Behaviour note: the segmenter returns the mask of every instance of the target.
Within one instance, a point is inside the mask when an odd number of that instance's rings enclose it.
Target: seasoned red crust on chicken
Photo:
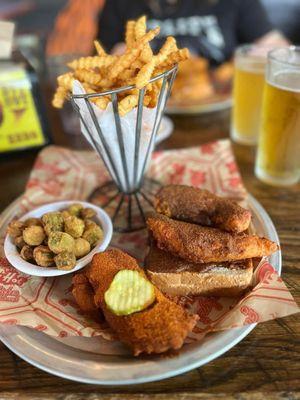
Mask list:
[[[180,221],[173,220],[161,214],[151,214],[147,220],[147,225],[157,244],[158,248],[169,252],[188,261],[199,263],[234,261],[259,257],[268,256],[279,249],[277,244],[265,238],[261,238],[255,235],[250,235],[225,232],[218,229],[201,226]]]
[[[119,316],[110,311],[105,303],[104,294],[108,290],[115,275],[120,271],[126,269],[138,271],[141,275],[147,279],[145,273],[138,265],[135,259],[131,257],[127,254],[117,249],[112,249],[104,252],[96,254],[93,258],[91,265],[84,270],[84,274],[93,288],[95,305],[103,311],[106,321],[115,332],[120,340],[131,348],[135,356],[141,353],[161,353],[171,349],[178,349],[182,347],[184,340],[189,332],[193,329],[198,319],[198,315],[191,315],[181,306],[168,299],[155,287],[155,294],[156,298],[154,303],[145,310],[128,315],[123,316]]]
[[[166,185],[156,194],[154,202],[156,211],[167,216],[178,220],[222,229],[229,232],[242,232],[248,229],[251,219],[251,215],[250,211],[243,208],[233,201],[225,198],[219,197],[206,190],[183,185]]]

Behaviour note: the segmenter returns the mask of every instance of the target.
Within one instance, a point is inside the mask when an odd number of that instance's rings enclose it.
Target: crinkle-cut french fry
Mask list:
[[[135,27],[134,32],[136,41],[138,41],[141,37],[145,35],[146,31],[146,17],[144,16],[140,16],[142,17],[138,18],[135,24]]]
[[[53,105],[56,107],[62,107],[64,100],[68,97],[68,93],[72,91],[72,87],[74,79],[78,79],[88,94],[103,92],[116,88],[135,85],[135,89],[127,90],[117,95],[120,115],[124,115],[132,109],[137,106],[139,97],[139,89],[144,88],[145,92],[143,104],[148,107],[155,107],[157,103],[162,83],[162,79],[153,83],[149,83],[152,77],[164,72],[172,67],[177,63],[188,58],[188,50],[184,49],[178,50],[175,39],[169,36],[157,55],[153,55],[149,42],[159,33],[159,27],[148,31],[146,29],[146,19],[144,16],[135,21],[128,21],[126,28],[126,42],[127,48],[125,53],[120,56],[113,56],[107,54],[100,43],[95,39],[94,44],[98,55],[89,57],[82,57],[71,62],[68,65],[73,71],[63,75],[58,78],[58,88],[53,99]],[[106,95],[89,99],[100,108],[104,109],[111,100],[110,96]]]
[[[135,25],[135,40],[138,42],[139,39],[143,37],[146,33],[146,17],[142,15],[137,21]],[[153,53],[149,44],[148,42],[144,47],[141,52],[140,59],[145,63],[151,62],[150,61],[153,56]]]
[[[149,63],[144,65],[139,72],[136,77],[136,86],[139,90],[140,89],[145,86],[146,86],[149,81],[150,80],[155,67],[155,59],[153,58]]]
[[[148,106],[150,104],[151,100],[151,96],[147,95],[144,96],[143,104],[144,106]]]
[[[166,60],[162,63],[158,65],[158,70],[164,71],[168,68],[181,61],[183,61],[189,58],[189,51],[187,48],[183,48],[175,51],[169,54]]]
[[[139,95],[139,90],[136,88],[132,88],[134,89],[130,89],[127,91],[125,91],[125,98],[127,94],[130,94]]]
[[[160,88],[155,81],[152,85],[151,91],[149,91],[148,95],[149,95],[151,99],[148,104],[149,108],[152,108],[156,107],[158,99],[160,92]]]
[[[135,28],[136,22],[133,20],[129,20],[126,25],[125,37],[125,41],[127,48],[133,47],[135,42]]]
[[[110,101],[110,97],[108,96],[100,96],[102,97],[92,98],[90,99],[97,107],[103,110],[105,110],[107,106]]]
[[[98,40],[94,40],[94,44],[97,54],[102,57],[102,56],[106,56],[107,54],[106,52]]]
[[[141,60],[137,59],[132,63],[132,66],[131,64],[130,69],[134,70],[134,71],[138,69],[141,69],[142,68],[144,64]]]
[[[143,87],[147,81],[149,81],[150,80],[153,73],[155,66],[162,63],[175,48],[177,48],[176,44],[176,40],[172,37],[168,37],[166,41],[157,55],[152,58],[150,62],[143,67],[141,69],[137,76],[136,81],[136,86],[139,88]]]
[[[153,29],[148,31],[146,34],[141,37],[138,45],[140,49],[143,48],[144,45],[154,39],[155,35],[156,37],[160,31],[160,29],[161,28],[157,27]]]
[[[58,86],[54,95],[52,102],[53,107],[58,108],[62,108],[66,98],[67,98],[68,92],[68,91],[65,87],[59,86]]]
[[[151,48],[148,42],[142,50],[140,56],[140,60],[145,63],[146,63],[150,62],[153,56],[153,53]]]
[[[135,48],[129,49],[123,55],[119,57],[118,62],[114,63],[114,64],[111,68],[108,73],[110,78],[113,79],[117,77],[124,70],[128,68],[131,64],[137,57],[141,51],[141,49],[159,33],[160,29],[159,27],[156,28],[149,31],[141,38],[140,38],[139,42]]]
[[[116,315],[124,316],[144,310],[154,302],[156,297],[155,294],[155,290],[153,284],[144,277],[137,271],[122,269],[114,277],[109,289],[105,292],[104,297],[107,307]]]
[[[60,86],[68,90],[72,90],[72,87],[74,79],[74,74],[71,72],[67,72],[69,73],[66,73],[57,77],[58,86]]]
[[[123,71],[122,76],[122,81],[127,83],[129,83],[125,81],[127,81],[134,77],[135,73],[135,70],[133,69],[125,69],[127,70]]]
[[[71,61],[73,62],[68,63],[68,66],[73,69],[92,69],[97,67],[100,68],[105,68],[109,67],[112,63],[116,61],[117,57],[112,55],[109,55],[105,56],[96,56],[82,57],[78,59]]]
[[[99,82],[98,87],[101,91],[103,91],[111,89],[115,84],[116,83],[112,80],[108,78],[104,77],[103,77],[101,81]]]
[[[96,97],[90,97],[89,100],[93,103],[99,108],[102,109],[106,109],[107,106],[110,101],[110,96],[100,96]],[[86,92],[86,93],[90,94],[97,93],[94,89],[87,84],[85,83],[82,84]]]
[[[120,116],[123,116],[133,109],[137,104],[138,102],[138,95],[134,94],[132,94],[127,96],[120,101],[118,105],[118,108]]]
[[[153,83],[148,83],[146,86],[146,92],[147,92],[152,90],[152,87]]]
[[[137,48],[132,48],[134,49],[131,49],[121,56],[119,58],[118,62],[116,62],[108,72],[108,76],[110,79],[114,79],[118,77],[124,70],[128,69],[128,68],[133,61],[137,58],[139,51]]]
[[[100,81],[101,83],[102,78],[99,73],[96,73],[92,71],[84,69],[76,69],[74,73],[75,78],[79,80],[80,81],[85,82],[92,85],[99,85]]]
[[[140,60],[136,59],[131,65],[129,68],[123,71],[121,76],[119,77],[124,81],[126,81],[130,79],[136,75],[136,70],[140,70],[143,66],[143,64]],[[128,84],[128,82],[125,83]]]
[[[157,88],[160,90],[162,86],[163,82],[163,79],[159,79],[154,82],[153,83],[156,87]]]
[[[164,44],[157,55],[156,54],[155,59],[156,65],[158,65],[165,61],[165,60],[169,54],[173,52],[176,48],[177,51],[176,41],[173,36],[169,36],[166,40]]]

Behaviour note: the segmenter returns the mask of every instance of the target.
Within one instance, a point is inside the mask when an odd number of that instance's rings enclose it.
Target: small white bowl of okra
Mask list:
[[[61,201],[40,206],[32,210],[21,217],[10,222],[7,229],[7,233],[4,244],[4,250],[6,257],[12,266],[25,274],[43,277],[54,277],[72,273],[79,270],[91,262],[94,254],[105,251],[111,241],[113,230],[111,219],[104,210],[88,202],[76,201]]]

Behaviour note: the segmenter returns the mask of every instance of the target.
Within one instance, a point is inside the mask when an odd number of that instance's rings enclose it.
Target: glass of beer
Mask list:
[[[270,48],[253,45],[245,45],[238,48],[235,53],[234,66],[234,78],[233,99],[234,103],[232,112],[231,125],[231,139],[238,143],[250,145],[255,145],[258,139],[260,122],[260,118],[262,103],[262,97],[264,85],[264,75],[267,58],[267,54]]]
[[[268,59],[266,71],[266,82],[263,99],[262,113],[259,142],[255,169],[255,173],[258,178],[267,183],[281,186],[294,184],[298,182],[300,177],[300,47],[291,46],[291,47],[276,49],[268,53]]]

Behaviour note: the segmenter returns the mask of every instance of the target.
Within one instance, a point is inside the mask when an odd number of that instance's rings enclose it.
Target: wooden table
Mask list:
[[[221,357],[205,366],[180,376],[159,382],[134,386],[112,387],[102,387],[76,383],[52,376],[33,367],[20,359],[0,344],[0,399],[55,399],[59,400],[130,399],[237,399],[300,399],[300,343],[299,338],[300,324],[298,315],[261,324],[239,344]],[[300,266],[300,194],[299,185],[288,189],[280,189],[267,186],[257,180],[253,175],[254,148],[244,146],[234,145],[234,151],[247,189],[257,198],[270,214],[278,231],[282,247],[283,257],[283,277],[296,299],[300,302],[299,278]],[[163,148],[177,148],[197,145],[220,138],[228,137],[229,113],[225,112],[201,117],[174,117],[175,133],[160,146]],[[33,152],[24,155],[20,154],[0,162],[0,185],[1,189],[0,206],[1,211],[13,200],[22,193],[37,153]],[[80,137],[68,136],[63,134],[56,115],[51,111],[51,120],[55,139],[55,143],[80,148],[82,141]]]

